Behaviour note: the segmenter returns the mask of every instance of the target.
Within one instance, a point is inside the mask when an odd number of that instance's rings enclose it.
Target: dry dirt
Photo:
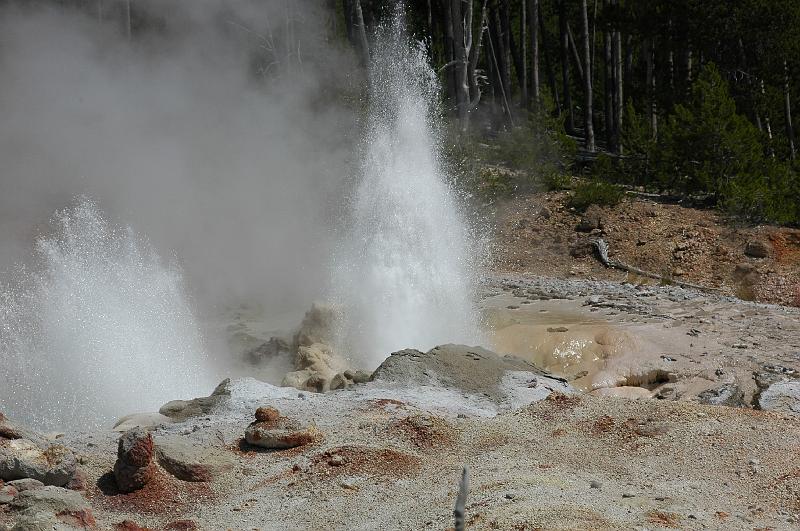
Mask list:
[[[575,231],[582,215],[564,206],[569,197],[567,192],[549,192],[523,195],[495,204],[496,236],[493,243],[493,269],[497,271],[552,276],[655,282],[645,278],[632,278],[630,274],[605,268],[585,244],[589,238],[602,236],[608,243],[612,257],[643,270],[674,279],[719,289],[723,292],[748,300],[800,306],[800,230],[770,226],[740,226],[711,210],[703,210],[631,196],[615,207],[607,208],[590,207],[587,217],[598,217],[603,227],[592,234]],[[764,258],[752,258],[743,252],[749,242],[764,243],[769,254]]]

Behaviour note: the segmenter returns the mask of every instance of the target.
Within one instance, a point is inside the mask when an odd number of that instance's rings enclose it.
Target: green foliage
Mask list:
[[[686,194],[709,192],[719,201],[730,188],[733,181],[755,175],[763,163],[763,149],[757,129],[745,118],[737,113],[735,103],[729,94],[727,85],[713,64],[708,64],[701,72],[693,86],[691,97],[686,106],[677,104],[663,132],[662,158],[659,170],[662,184]]]
[[[616,205],[622,200],[624,193],[618,186],[610,183],[599,180],[590,180],[579,183],[575,188],[573,195],[568,202],[568,206],[582,212],[592,205],[605,206],[612,206]]]

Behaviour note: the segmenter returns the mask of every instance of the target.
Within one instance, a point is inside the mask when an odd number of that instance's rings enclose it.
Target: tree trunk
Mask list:
[[[453,34],[454,63],[454,85],[458,119],[462,133],[466,133],[468,126],[469,107],[470,101],[468,75],[469,54],[472,43],[472,2],[467,2],[462,7],[462,0],[451,0],[451,14]]]
[[[522,100],[523,104],[526,108],[530,108],[529,90],[528,81],[528,63],[527,59],[528,55],[527,51],[528,47],[527,30],[527,9],[526,0],[521,0],[520,7],[520,42],[522,59],[521,64],[522,71],[521,78],[522,78],[521,87]]]
[[[584,78],[584,91],[585,95],[584,112],[585,136],[585,146],[587,151],[591,152],[595,152],[595,143],[593,121],[593,104],[592,77],[590,74],[592,70],[591,61],[591,51],[587,0],[582,0],[581,7],[583,40]]]
[[[621,33],[618,29],[613,32],[612,43],[614,89],[613,94],[614,116],[614,138],[615,150],[617,154],[622,154],[621,128],[622,122],[622,115],[624,103],[623,86],[622,55],[622,46]]]
[[[795,161],[796,155],[794,131],[792,121],[790,91],[790,75],[787,61],[785,58],[783,62],[784,72],[784,110],[787,136],[791,159]]]
[[[772,158],[775,158],[775,155],[772,143],[773,139],[773,135],[771,127],[771,121],[768,113],[765,113],[765,124],[768,140],[768,149]],[[761,95],[763,99],[765,96],[765,87],[763,78],[760,82]]]
[[[447,96],[450,102],[456,101],[456,82],[455,71],[453,67],[455,59],[454,44],[454,34],[453,29],[454,23],[452,9],[452,4],[450,0],[445,0],[443,6],[445,30],[444,32],[445,42],[445,69],[444,73],[446,90]]]
[[[527,4],[529,11],[530,34],[531,52],[531,91],[535,106],[538,107],[540,100],[539,60],[539,44],[538,40],[539,28],[539,0],[528,0]]]
[[[476,109],[481,97],[481,91],[478,83],[477,70],[477,65],[481,50],[484,32],[487,25],[487,6],[488,0],[483,0],[481,11],[480,25],[477,40],[473,44],[470,50],[468,78],[470,85],[470,112]]]
[[[518,47],[512,31],[510,11],[508,0],[504,0],[502,4],[501,15],[502,30],[504,37],[507,41],[511,57],[511,61],[509,61],[509,67],[513,61],[513,64],[518,85],[522,88],[524,82],[523,71],[524,59]],[[524,99],[522,101],[524,106]]]
[[[360,0],[351,0],[350,4],[352,11],[351,16],[352,32],[352,36],[356,46],[360,61],[364,67],[369,64],[369,46],[367,38],[366,26],[364,22],[364,18]]]
[[[513,123],[509,101],[510,97],[510,74],[503,63],[506,56],[502,49],[503,45],[503,40],[501,36],[501,27],[499,15],[496,9],[490,9],[489,16],[491,20],[491,25],[489,35],[489,48],[494,74],[494,79],[499,89],[500,102],[504,112],[509,121]]]
[[[648,105],[648,114],[652,137],[653,141],[657,139],[657,114],[656,91],[655,65],[654,63],[655,49],[652,38],[646,38],[643,44],[643,53],[646,63],[646,86]]]
[[[610,151],[616,151],[614,144],[614,126],[615,122],[614,117],[614,94],[615,86],[613,81],[612,38],[610,32],[606,32],[604,36],[604,97],[604,106],[605,128],[607,148]]]
[[[632,86],[633,56],[633,35],[628,35],[626,39],[625,48],[625,54],[623,78],[623,87],[626,94],[630,90]]]
[[[538,26],[541,33],[542,40],[542,44],[541,48],[543,52],[548,79],[553,100],[555,106],[560,116],[561,112],[561,108],[557,86],[556,78],[547,44],[547,33],[544,23],[542,10],[538,9]]]
[[[558,4],[559,12],[560,44],[560,54],[562,77],[563,104],[565,114],[565,129],[569,134],[573,134],[575,129],[570,87],[569,70],[569,38],[567,29],[566,10],[565,0],[559,0]]]
[[[569,40],[570,48],[574,61],[575,69],[578,75],[579,80],[583,83],[584,74],[582,54],[578,49],[574,35],[570,24],[567,22],[567,31]]]

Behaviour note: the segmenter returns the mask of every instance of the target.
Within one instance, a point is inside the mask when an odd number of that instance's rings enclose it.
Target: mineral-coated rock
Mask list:
[[[35,479],[47,485],[62,486],[66,484],[75,473],[77,462],[71,451],[60,445],[53,445],[43,448],[28,439],[0,439],[0,479],[7,480],[13,480],[27,478]]]
[[[114,475],[120,492],[130,492],[140,489],[152,479],[155,473],[155,468],[152,461],[154,448],[152,436],[141,428],[135,428],[123,434],[119,439],[117,460],[114,466]]]
[[[285,449],[304,445],[315,441],[320,435],[318,430],[314,426],[303,428],[297,422],[280,415],[277,409],[269,407],[261,407],[256,412],[256,421],[249,425],[245,432],[245,439],[248,444],[270,449]]]
[[[17,523],[10,529],[17,530],[34,531],[47,530],[94,529],[96,525],[89,505],[83,497],[76,492],[53,486],[47,486],[40,489],[29,490],[20,493],[11,504]]]
[[[19,492],[30,490],[42,489],[45,485],[40,481],[30,478],[26,478],[24,479],[15,480],[7,482],[6,481],[6,485],[12,486]]]
[[[160,414],[170,418],[175,421],[183,421],[192,417],[206,415],[210,413],[220,404],[229,399],[230,395],[230,379],[225,379],[217,386],[210,396],[197,398],[190,400],[178,400],[172,401],[162,406],[159,410]]]
[[[168,436],[155,439],[156,453],[159,464],[168,472],[179,479],[186,481],[201,482],[211,481],[222,474],[232,469],[234,462],[232,456],[218,449],[206,447],[199,441],[191,439],[186,436]]]
[[[795,414],[800,414],[800,380],[786,380],[770,384],[761,394],[758,401],[760,409],[769,410]]]

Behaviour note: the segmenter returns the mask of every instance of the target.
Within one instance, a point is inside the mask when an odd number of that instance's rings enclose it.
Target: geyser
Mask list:
[[[406,34],[402,8],[397,8],[391,23],[378,28],[369,69],[368,117],[362,145],[362,161],[358,183],[352,201],[347,237],[337,261],[334,277],[335,297],[343,307],[345,317],[339,336],[340,350],[363,363],[375,366],[394,350],[410,347],[426,350],[443,342],[480,343],[477,313],[472,299],[474,280],[470,257],[474,253],[468,228],[437,154],[440,142],[434,122],[437,117],[437,80],[421,43],[410,41]]]
[[[206,357],[202,338],[184,292],[179,268],[163,263],[147,242],[128,228],[114,226],[102,216],[93,202],[81,198],[70,208],[56,213],[52,221],[52,232],[37,239],[31,267],[18,270],[0,292],[0,411],[41,427],[89,427],[108,422],[125,413],[155,410],[167,400],[208,394],[214,383],[206,371]]]

